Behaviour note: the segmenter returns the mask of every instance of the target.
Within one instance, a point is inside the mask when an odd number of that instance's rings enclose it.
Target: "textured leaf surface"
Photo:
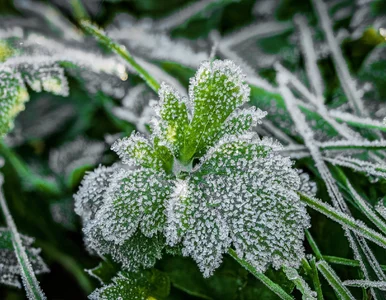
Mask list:
[[[136,273],[131,273],[123,272],[113,279],[113,283],[94,291],[89,297],[89,299],[101,300],[106,299],[106,300],[115,299],[136,299],[140,300],[159,299],[163,299],[169,295],[170,283],[168,277],[160,271],[154,270],[144,271]]]

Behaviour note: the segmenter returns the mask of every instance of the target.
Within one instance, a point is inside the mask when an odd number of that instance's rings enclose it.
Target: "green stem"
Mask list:
[[[156,79],[146,71],[143,67],[138,64],[134,58],[126,48],[126,47],[115,42],[111,39],[100,29],[90,23],[89,21],[84,20],[80,22],[80,26],[86,31],[92,35],[96,38],[107,47],[115,52],[128,62],[138,73],[140,76],[148,85],[151,88],[157,93],[160,85]]]
[[[250,264],[244,260],[238,257],[236,253],[232,248],[228,252],[231,257],[235,259],[238,263],[246,269],[264,284],[281,299],[289,300],[293,300],[293,297],[283,290],[279,285],[275,283],[265,275],[263,273],[257,272],[255,268]]]
[[[360,267],[360,265],[358,261],[344,258],[332,256],[325,256],[327,255],[323,256],[323,259],[328,262],[333,264],[337,264],[346,266],[355,267]],[[381,269],[385,271],[386,271],[386,265],[380,265]]]
[[[0,173],[0,205],[8,228],[10,232],[15,253],[18,263],[20,267],[20,271],[26,293],[29,299],[34,299],[41,300],[46,299],[44,294],[39,285],[39,283],[36,278],[33,269],[21,240],[21,238],[13,219],[10,213],[5,199],[2,190],[3,179]]]
[[[80,21],[81,20],[85,20],[90,19],[90,18],[82,2],[82,0],[70,0],[70,3],[72,7],[73,13],[76,19]]]
[[[312,272],[311,267],[308,262],[306,258],[303,258],[301,262],[302,262],[302,266],[307,275],[310,275],[311,270]]]
[[[308,196],[299,192],[298,192],[301,201],[308,205],[310,207],[323,214],[331,219],[347,228],[353,230],[357,234],[367,239],[372,241],[381,247],[386,248],[386,237],[373,230],[368,227],[362,222],[356,220],[350,216],[336,210],[331,206],[316,199]]]
[[[305,233],[306,238],[312,249],[315,255],[319,260],[323,259],[322,256],[322,255],[315,241],[308,230],[306,230]]]
[[[310,261],[311,270],[312,278],[315,290],[316,291],[318,300],[322,300],[324,299],[323,295],[323,291],[321,285],[315,260],[313,257]]]
[[[45,180],[35,174],[33,174],[26,164],[22,161],[14,151],[7,146],[4,142],[0,140],[0,154],[11,164],[22,181],[26,182],[32,186],[36,189],[42,191],[55,195],[60,194],[59,188],[56,183]]]

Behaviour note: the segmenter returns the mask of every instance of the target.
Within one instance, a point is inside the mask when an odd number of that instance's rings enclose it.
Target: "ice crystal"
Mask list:
[[[204,62],[190,82],[189,98],[181,97],[178,91],[163,83],[159,91],[160,102],[156,107],[156,114],[151,123],[153,133],[150,139],[136,133],[115,142],[112,148],[119,156],[124,166],[100,167],[85,177],[79,191],[75,196],[77,213],[82,217],[87,246],[101,255],[108,254],[131,272],[141,267],[151,267],[160,257],[165,245],[181,248],[183,255],[193,257],[205,277],[210,276],[221,263],[223,256],[232,246],[240,258],[244,259],[262,273],[270,266],[277,268],[284,266],[297,268],[304,255],[303,243],[304,231],[309,225],[309,217],[296,192],[304,182],[304,190],[312,193],[314,188],[305,175],[303,180],[292,166],[291,160],[278,154],[282,146],[277,141],[259,137],[250,130],[267,114],[258,109],[240,107],[249,100],[249,90],[242,72],[232,61]]]

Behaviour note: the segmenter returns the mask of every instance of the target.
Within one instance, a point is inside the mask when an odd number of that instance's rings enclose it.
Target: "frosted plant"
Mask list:
[[[19,264],[13,247],[11,234],[9,230],[5,228],[0,228],[0,283],[16,287],[21,288],[20,276],[21,276]],[[20,235],[23,245],[26,249],[27,254],[35,274],[40,274],[50,272],[40,256],[40,249],[34,248],[31,246],[35,239],[22,235]]]
[[[56,95],[64,96],[68,96],[68,84],[67,79],[64,75],[64,69],[55,63],[40,62],[42,63],[20,62],[15,64],[9,63],[12,58],[8,58],[6,62],[4,62],[0,68],[0,124],[0,137],[13,128],[13,120],[20,111],[24,110],[24,105],[29,99],[26,83],[34,92],[39,92],[44,91],[52,93]]]
[[[282,157],[276,151],[282,147],[277,141],[265,138],[261,139],[250,130],[267,114],[259,109],[240,107],[249,100],[249,90],[242,72],[232,61],[203,62],[195,75],[190,81],[189,98],[182,97],[170,86],[162,84],[159,90],[160,101],[155,108],[156,114],[151,123],[152,137],[148,139],[137,133],[117,141],[111,146],[126,167],[100,167],[85,177],[79,191],[75,196],[76,212],[82,217],[87,246],[101,255],[108,254],[130,271],[136,271],[141,267],[151,267],[161,256],[163,248],[167,245],[194,259],[205,277],[210,276],[221,263],[223,256],[232,246],[239,257],[251,264],[259,272],[264,272],[269,265],[278,268],[285,266],[297,268],[304,255],[303,243],[304,231],[309,225],[309,217],[296,192],[300,188],[301,180],[290,159]]]

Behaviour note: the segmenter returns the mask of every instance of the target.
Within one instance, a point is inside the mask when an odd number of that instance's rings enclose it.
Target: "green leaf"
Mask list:
[[[14,119],[20,111],[24,110],[24,104],[29,100],[29,96],[26,88],[20,74],[11,69],[7,67],[2,67],[0,70],[0,137],[7,133],[11,129],[13,128],[13,121]]]
[[[116,152],[124,164],[137,167],[141,166],[147,168],[151,168],[155,170],[161,170],[163,166],[163,162],[154,150],[152,146],[147,139],[140,134],[133,132],[130,137],[118,140],[112,145],[111,149]]]
[[[240,68],[230,61],[216,61],[212,62],[206,62],[201,65],[193,79],[191,79],[189,90],[189,102],[192,112],[192,118],[189,128],[186,133],[184,147],[182,151],[180,160],[184,163],[190,162],[193,157],[199,157],[203,155],[207,149],[213,145],[218,140],[218,136],[223,124],[230,114],[238,107],[249,100],[250,89],[245,82],[245,78]]]
[[[140,229],[146,236],[151,237],[162,230],[165,223],[165,216],[163,212],[163,204],[166,198],[170,193],[171,186],[169,182],[170,178],[163,172],[147,169],[127,170],[122,169],[114,174],[110,188],[106,194],[107,198],[104,204],[98,212],[95,219],[100,225],[103,234],[106,238],[119,244],[130,238],[139,225]]]
[[[114,263],[107,259],[104,259],[103,261],[98,264],[95,268],[87,270],[88,274],[93,277],[99,280],[101,284],[109,284],[114,276],[116,275],[119,270],[120,269],[118,265]]]
[[[186,104],[187,100],[181,97],[176,90],[164,83],[162,83],[158,93],[160,98],[158,108],[156,109],[160,119],[160,124],[154,124],[153,128],[155,133],[173,152],[175,156],[178,156],[184,146],[184,136],[189,124],[189,118]]]
[[[118,276],[113,279],[113,283],[96,290],[89,296],[89,299],[100,300],[107,299],[105,300],[115,299],[130,300],[134,299],[143,300],[164,299],[169,295],[170,289],[170,282],[167,275],[155,269],[151,269],[135,273],[129,272],[122,272],[118,274]]]

